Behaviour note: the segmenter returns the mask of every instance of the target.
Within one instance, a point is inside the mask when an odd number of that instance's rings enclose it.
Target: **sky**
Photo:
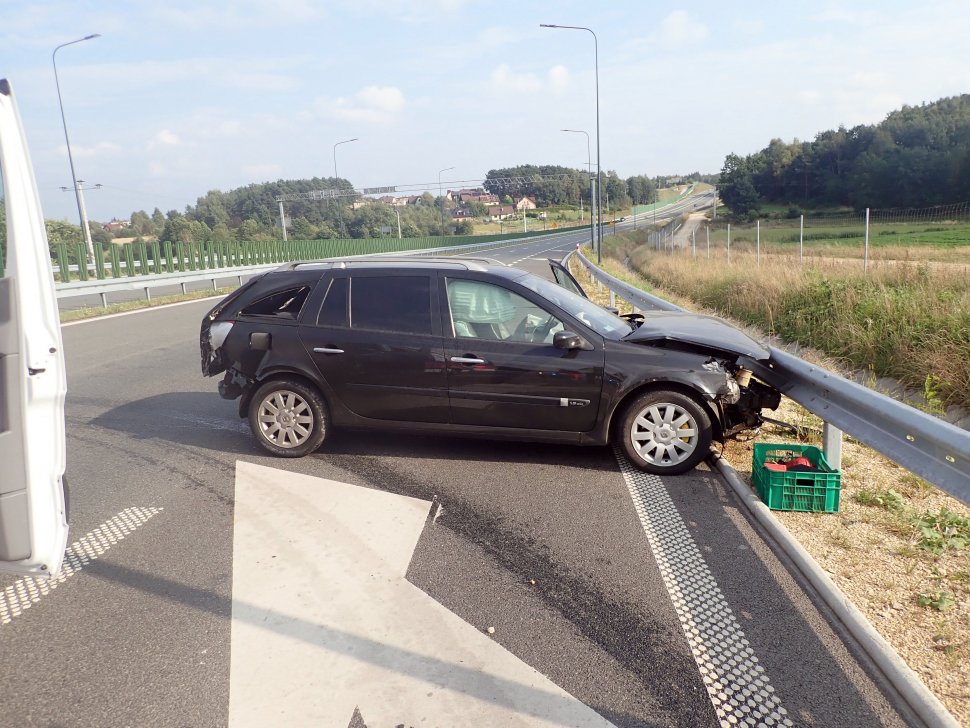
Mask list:
[[[436,194],[439,175],[444,188],[472,185],[491,169],[530,163],[584,168],[588,158],[585,136],[559,131],[568,128],[588,131],[596,166],[597,80],[594,37],[587,31],[539,28],[540,23],[590,27],[597,35],[600,162],[621,176],[719,172],[728,153],[748,154],[765,147],[772,138],[810,140],[823,130],[880,122],[892,110],[970,91],[970,3],[965,0],[765,2],[695,0],[683,5],[648,0],[492,2],[461,0],[152,0],[0,0],[0,77],[10,79],[20,107],[46,218],[78,221],[51,57],[55,47],[97,32],[100,37],[61,48],[55,55],[65,118],[78,179],[86,181],[88,217],[103,222],[142,210],[183,210],[211,190],[227,190],[268,181],[332,176],[336,170],[358,188],[423,185]]]

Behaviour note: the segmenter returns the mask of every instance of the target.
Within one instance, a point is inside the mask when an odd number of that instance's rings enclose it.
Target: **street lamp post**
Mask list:
[[[550,24],[540,24],[540,27],[551,28],[584,30],[591,33],[594,39],[595,82],[596,96],[596,127],[597,149],[597,200],[602,199],[601,171],[600,144],[599,103],[598,78],[598,40],[594,31],[587,27]],[[602,227],[601,206],[597,205],[597,262],[601,264],[602,256]]]
[[[339,186],[338,177],[336,151],[337,146],[348,143],[357,141],[358,137],[337,142],[333,146],[334,178],[334,184]],[[339,200],[335,195],[334,200],[337,208],[339,221],[340,221],[341,233],[344,233],[344,226],[342,218],[342,211]]]
[[[56,54],[58,50],[64,47],[99,37],[99,34],[92,34],[82,38],[56,46],[52,53],[52,61],[59,104],[72,178],[82,230],[82,234],[86,247],[89,261],[93,262],[94,258],[93,244],[75,171],[64,111],[62,102],[56,65]]]
[[[445,225],[444,214],[445,205],[442,191],[441,174],[445,171],[455,170],[454,166],[440,170],[438,173],[439,198],[441,207],[441,216],[442,235],[444,232]]]
[[[561,132],[576,133],[581,133],[585,135],[587,140],[588,164],[588,173],[590,177],[591,209],[591,245],[595,246],[595,217],[594,210],[599,208],[595,206],[597,201],[595,196],[592,177],[590,173],[591,169],[590,144],[589,134],[584,130],[562,129]]]

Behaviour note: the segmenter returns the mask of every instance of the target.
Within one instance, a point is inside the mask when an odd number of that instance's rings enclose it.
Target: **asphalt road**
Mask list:
[[[703,467],[684,477],[657,479],[628,479],[613,450],[336,431],[320,452],[296,461],[262,456],[235,410],[199,372],[198,327],[209,300],[69,325],[63,329],[68,369],[68,471],[76,568],[53,589],[11,578],[0,582],[0,724],[14,726],[219,726],[229,722],[234,595],[234,537],[237,460],[421,500],[431,505],[407,569],[407,581],[476,630],[490,639],[616,726],[800,725],[852,727],[917,725],[779,556],[718,476]],[[479,253],[548,275],[544,258],[559,258],[585,235],[570,233]],[[363,707],[340,724],[373,728]],[[293,665],[292,689],[326,691],[326,685],[303,686]],[[460,725],[483,726],[472,710]],[[413,725],[447,725],[412,716]],[[313,553],[300,553],[300,565],[313,562]],[[372,608],[365,596],[354,609]]]

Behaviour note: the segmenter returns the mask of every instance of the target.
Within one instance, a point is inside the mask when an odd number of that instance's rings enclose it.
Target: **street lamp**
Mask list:
[[[548,28],[584,30],[591,33],[594,39],[595,78],[596,98],[596,126],[597,148],[597,200],[602,199],[600,148],[599,109],[598,74],[598,40],[596,34],[590,28],[579,26],[570,26],[551,24],[540,24],[540,27]],[[602,229],[601,206],[597,204],[597,262],[602,263]]]
[[[72,178],[82,230],[82,234],[87,250],[89,261],[93,262],[94,258],[93,244],[88,226],[84,207],[78,186],[68,134],[59,85],[56,63],[56,52],[63,47],[100,37],[100,34],[92,34],[76,40],[56,46],[52,53],[52,61],[59,104]]]
[[[335,183],[333,184],[338,185],[337,190],[339,192],[339,187],[337,167],[336,156],[336,149],[339,145],[357,141],[358,137],[350,139],[337,142],[333,146],[334,177]],[[340,203],[336,196],[337,192],[335,192],[334,200],[338,214],[339,224],[341,229],[341,233],[345,232],[342,216],[342,211]]]
[[[589,133],[583,130],[562,129],[561,132],[576,133],[581,133],[585,135],[587,140],[588,164],[588,173],[590,177],[591,205],[591,245],[595,245],[594,219],[595,219],[594,211],[598,209],[596,203],[592,181],[592,177],[590,173],[591,169],[590,146]]]
[[[333,145],[334,176],[335,180],[338,178],[337,166],[336,151],[336,147],[340,145],[352,142],[358,141],[358,137],[346,140],[340,141]]]
[[[457,167],[452,166],[441,170],[438,173],[438,178],[439,196],[441,207],[441,217],[442,233],[444,233],[445,222],[444,217],[444,201],[442,191],[441,174],[445,171],[453,170]]]

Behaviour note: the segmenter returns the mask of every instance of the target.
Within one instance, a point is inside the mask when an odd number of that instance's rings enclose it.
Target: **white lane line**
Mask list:
[[[514,266],[518,264],[523,261],[529,260],[535,258],[535,256],[539,256],[552,251],[559,251],[563,244],[562,241],[556,245],[550,248],[534,252],[529,255],[514,261],[508,265]]]
[[[23,577],[0,593],[0,624],[7,624],[70,577],[79,572],[89,563],[96,560],[114,545],[164,509],[129,507],[70,545],[66,550],[64,562],[58,576],[49,579],[28,577]]]
[[[741,726],[794,726],[732,611],[660,478],[635,468],[620,451],[615,450],[617,459],[657,563],[722,728]]]

